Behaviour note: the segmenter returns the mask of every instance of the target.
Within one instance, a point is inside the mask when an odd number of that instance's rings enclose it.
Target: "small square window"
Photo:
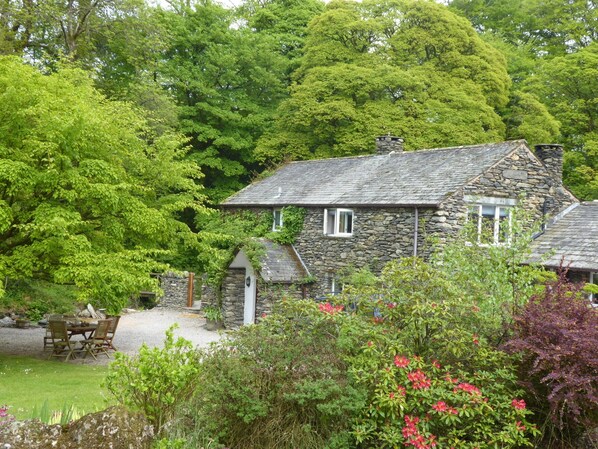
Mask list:
[[[348,209],[325,209],[324,214],[324,234],[335,236],[351,236],[353,232],[353,219],[354,215],[352,210]]]
[[[282,209],[274,209],[273,212],[273,218],[272,231],[279,232],[283,226],[283,218]]]

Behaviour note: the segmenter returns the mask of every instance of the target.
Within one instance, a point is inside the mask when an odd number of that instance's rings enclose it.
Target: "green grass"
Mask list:
[[[10,405],[9,413],[13,414],[17,419],[31,419],[35,407],[39,411],[46,400],[50,410],[61,410],[65,405],[74,407],[82,414],[88,413],[103,409],[108,405],[107,399],[112,400],[107,390],[99,386],[107,374],[107,366],[92,366],[78,365],[56,361],[48,361],[25,357],[0,354],[0,405]]]

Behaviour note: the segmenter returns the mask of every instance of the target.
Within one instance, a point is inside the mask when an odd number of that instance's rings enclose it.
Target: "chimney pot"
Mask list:
[[[539,144],[534,146],[536,155],[542,162],[552,177],[555,182],[556,180],[557,185],[562,185],[563,153],[563,146],[559,144]]]
[[[379,155],[389,154],[392,152],[403,152],[403,145],[404,141],[402,138],[389,135],[384,136],[380,136],[376,138],[376,153]]]

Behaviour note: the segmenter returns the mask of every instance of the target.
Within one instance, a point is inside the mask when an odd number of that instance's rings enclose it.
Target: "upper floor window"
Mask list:
[[[272,231],[280,231],[283,226],[283,218],[282,209],[278,208],[274,209],[273,210],[273,218]]]
[[[477,242],[481,244],[510,244],[511,222],[511,208],[501,205],[479,204],[470,206],[468,214],[468,218],[474,225],[474,229],[477,235]]]
[[[337,209],[324,209],[324,234],[336,236],[351,236],[353,231],[353,211],[349,209]]]

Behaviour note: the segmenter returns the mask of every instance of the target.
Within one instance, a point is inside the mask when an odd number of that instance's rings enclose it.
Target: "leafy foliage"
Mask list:
[[[177,214],[186,209],[203,211],[201,195],[195,181],[201,174],[196,167],[183,160],[182,137],[172,134],[154,135],[137,111],[127,104],[108,101],[93,88],[91,81],[82,71],[65,69],[51,75],[44,75],[14,58],[2,57],[0,61],[0,264],[2,278],[19,279],[40,279],[62,283],[77,283],[83,298],[115,310],[149,281],[148,273],[164,266],[157,261],[159,252],[195,239],[187,226],[177,220]]]
[[[111,364],[105,383],[108,389],[121,404],[141,410],[159,433],[172,417],[178,403],[188,398],[193,393],[194,383],[200,370],[199,356],[193,348],[192,343],[182,338],[174,339],[173,332],[177,326],[173,326],[167,330],[163,348],[149,348],[144,344],[136,356],[130,357],[118,351],[115,355],[115,361]]]
[[[373,148],[373,136],[391,133],[407,136],[407,148],[417,148],[501,139],[504,132],[503,124],[493,108],[506,104],[509,85],[505,61],[500,53],[482,41],[468,23],[445,8],[432,2],[391,1],[385,2],[366,1],[361,3],[335,2],[328,5],[327,10],[310,23],[302,63],[294,75],[296,82],[291,88],[291,97],[280,105],[276,126],[260,139],[255,153],[264,160],[272,161],[353,155]]]
[[[12,312],[26,315],[30,320],[37,321],[41,319],[46,315],[52,313],[62,314],[73,313],[77,297],[77,292],[75,287],[71,285],[61,285],[39,280],[32,280],[28,281],[19,281],[10,284],[5,295],[0,298],[0,310],[8,312]]]
[[[231,447],[242,448],[292,447],[296,448],[347,447],[348,429],[348,417],[361,405],[359,392],[350,385],[347,370],[337,343],[340,328],[319,313],[314,302],[303,302],[299,304],[285,303],[292,310],[287,314],[269,316],[256,326],[246,326],[236,332],[232,339],[221,342],[203,355],[203,368],[195,396],[186,407],[186,419],[182,422],[186,427],[187,447],[196,447],[197,439],[210,436]]]
[[[598,371],[598,311],[590,306],[587,300],[579,295],[581,286],[572,284],[566,280],[566,270],[560,270],[558,280],[547,284],[543,293],[534,297],[515,319],[515,336],[507,343],[506,348],[522,355],[522,379],[534,396],[534,404],[540,412],[547,413],[555,425],[566,434],[578,431],[588,425],[595,425],[598,419],[598,386],[596,382]]]

